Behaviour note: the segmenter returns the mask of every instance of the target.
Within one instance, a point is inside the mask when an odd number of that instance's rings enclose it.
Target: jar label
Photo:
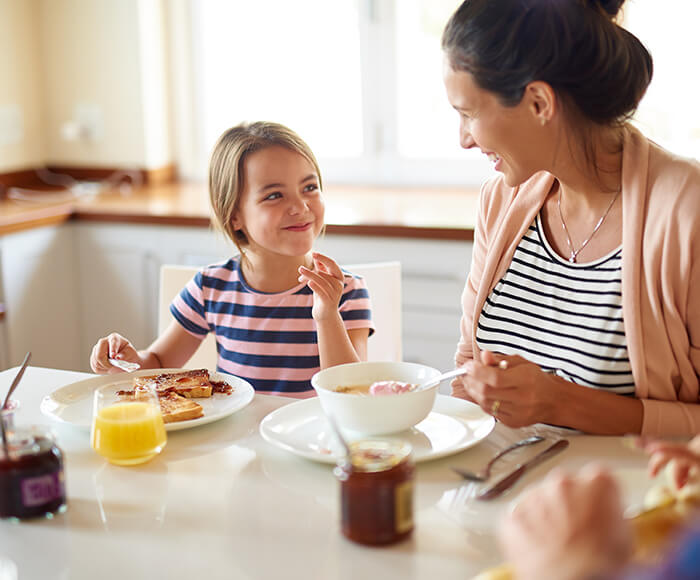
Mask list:
[[[413,481],[406,481],[395,486],[394,496],[395,504],[394,508],[395,522],[395,531],[400,534],[412,530],[414,526],[413,517]]]
[[[58,471],[54,473],[23,479],[21,483],[21,488],[22,502],[25,507],[32,507],[39,506],[52,501],[63,497],[63,482]]]

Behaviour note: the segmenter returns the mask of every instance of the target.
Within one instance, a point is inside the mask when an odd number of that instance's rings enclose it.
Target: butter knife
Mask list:
[[[111,365],[121,369],[126,372],[132,372],[140,369],[140,365],[137,363],[131,362],[124,360],[112,358],[108,358]]]
[[[546,449],[525,462],[517,466],[515,470],[492,486],[480,492],[476,497],[478,500],[490,500],[496,498],[509,489],[522,477],[525,472],[567,448],[570,442],[565,439],[560,439]]]

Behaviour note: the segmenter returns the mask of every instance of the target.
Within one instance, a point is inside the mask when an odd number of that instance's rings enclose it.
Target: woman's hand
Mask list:
[[[111,334],[98,340],[92,350],[90,358],[90,366],[95,373],[102,374],[112,374],[126,372],[121,369],[112,365],[107,359],[114,358],[130,362],[134,362],[142,365],[143,361],[134,347],[126,338],[116,333]]]
[[[336,262],[323,254],[313,252],[314,271],[303,266],[299,267],[299,282],[305,282],[313,292],[314,302],[313,300],[312,317],[318,322],[339,316],[338,307],[344,287],[344,274]]]
[[[671,463],[670,476],[673,484],[677,490],[682,488],[689,482],[700,475],[700,434],[688,443],[677,443],[660,440],[648,440],[640,439],[639,444],[650,456],[648,467],[649,475],[654,478],[664,466]]]
[[[552,414],[552,409],[556,400],[555,376],[541,370],[538,365],[532,363],[520,356],[509,356],[497,354],[487,351],[481,351],[481,363],[473,360],[466,363],[469,373],[452,382],[453,395],[475,402],[486,412],[493,415],[506,425],[515,428],[546,421]]]
[[[610,573],[627,562],[632,547],[632,532],[623,517],[619,489],[611,474],[599,467],[585,467],[577,476],[564,475],[555,471],[541,484],[526,493],[503,523],[500,538],[503,551],[516,570],[518,578],[528,580],[556,577],[561,580],[587,578]]]

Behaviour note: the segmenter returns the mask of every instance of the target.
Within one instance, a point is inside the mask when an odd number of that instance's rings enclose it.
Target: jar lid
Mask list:
[[[44,452],[54,444],[55,440],[53,435],[49,429],[41,426],[26,427],[7,429],[5,431],[5,436],[10,460],[16,460],[23,456],[30,455],[35,455]],[[5,458],[5,448],[0,442],[0,459]]]
[[[401,441],[369,440],[360,440],[350,444],[350,460],[353,468],[359,471],[366,472],[375,472],[387,470],[399,464],[411,454],[412,448],[409,443]]]

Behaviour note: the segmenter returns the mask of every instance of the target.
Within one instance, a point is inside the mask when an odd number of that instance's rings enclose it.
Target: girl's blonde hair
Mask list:
[[[317,160],[307,143],[297,134],[286,126],[271,122],[240,123],[225,131],[218,140],[212,152],[209,168],[209,193],[216,227],[226,234],[243,254],[242,247],[250,243],[243,231],[233,229],[233,218],[238,209],[244,178],[244,164],[246,157],[250,154],[272,146],[281,146],[298,153],[304,157],[313,165],[319,180],[319,188],[322,189],[321,174]]]

